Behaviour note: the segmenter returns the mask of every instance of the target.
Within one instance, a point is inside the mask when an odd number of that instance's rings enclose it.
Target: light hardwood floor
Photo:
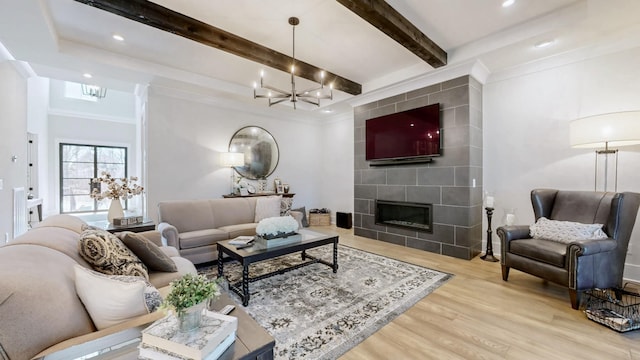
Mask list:
[[[567,289],[513,269],[507,282],[502,281],[499,263],[486,262],[477,257],[470,261],[434,254],[352,235],[354,231],[331,226],[314,229],[339,232],[341,244],[452,274],[453,278],[340,358],[345,360],[406,359],[640,359],[640,330],[622,334],[587,319],[584,312],[571,309]]]

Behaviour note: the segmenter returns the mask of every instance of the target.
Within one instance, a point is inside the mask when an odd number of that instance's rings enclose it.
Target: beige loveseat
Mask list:
[[[181,255],[196,264],[217,260],[217,250],[216,245],[218,241],[230,239],[243,235],[250,236],[255,235],[255,231],[258,221],[263,218],[287,214],[292,216],[300,222],[303,214],[295,211],[290,211],[291,201],[287,205],[280,196],[262,196],[258,197],[246,197],[199,200],[187,200],[165,201],[158,204],[159,223],[158,228],[167,244],[178,249]]]
[[[73,221],[53,222],[45,219],[39,227],[32,229],[0,248],[0,359],[19,360],[37,358],[64,350],[71,352],[61,358],[72,358],[73,350],[88,342],[97,342],[102,339],[111,337],[130,328],[142,326],[157,319],[162,316],[162,311],[138,316],[117,325],[98,330],[76,291],[75,275],[76,265],[91,269],[90,265],[79,255],[78,246],[81,230],[81,220]],[[177,268],[178,272],[159,272],[149,271],[149,282],[159,289],[161,294],[166,294],[169,282],[187,273],[195,273],[196,269],[192,263],[178,255],[174,248],[161,247],[162,251],[171,257]],[[139,234],[159,245],[161,235],[156,231]],[[67,215],[55,215],[59,219]]]

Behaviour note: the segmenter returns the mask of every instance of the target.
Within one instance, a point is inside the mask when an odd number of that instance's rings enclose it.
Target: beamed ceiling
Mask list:
[[[266,82],[285,90],[290,84],[289,69],[292,51],[291,27],[286,20],[293,15],[301,20],[296,31],[297,88],[312,88],[320,70],[325,70],[336,89],[333,101],[323,101],[321,109],[348,109],[355,99],[418,78],[446,72],[470,61],[480,63],[491,74],[513,72],[523,66],[553,59],[564,62],[640,45],[640,0],[517,0],[513,6],[504,9],[500,0],[266,0],[158,0],[153,2],[138,0],[0,0],[0,41],[15,59],[26,62],[40,76],[79,82],[85,81],[81,74],[88,72],[93,74],[92,82],[115,90],[133,92],[137,83],[175,89],[227,101],[266,107],[264,103],[252,99],[252,86],[264,68]],[[537,49],[532,45],[551,38],[555,41],[550,47]],[[327,117],[311,105],[307,113],[314,116]],[[111,38],[115,34],[121,34],[125,40],[119,43]]]

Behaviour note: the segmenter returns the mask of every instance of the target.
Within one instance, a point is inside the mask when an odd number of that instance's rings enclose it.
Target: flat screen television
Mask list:
[[[437,156],[441,155],[440,136],[440,104],[436,103],[431,105],[366,120],[366,161],[385,160],[407,160]]]

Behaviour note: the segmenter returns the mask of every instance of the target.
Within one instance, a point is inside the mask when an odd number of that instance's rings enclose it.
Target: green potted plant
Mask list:
[[[216,299],[220,294],[219,286],[217,280],[213,281],[202,275],[186,274],[181,278],[170,283],[171,287],[170,293],[166,297],[163,302],[162,307],[166,309],[173,309],[178,320],[179,331],[184,332],[190,331],[199,327],[203,310],[210,299]]]

